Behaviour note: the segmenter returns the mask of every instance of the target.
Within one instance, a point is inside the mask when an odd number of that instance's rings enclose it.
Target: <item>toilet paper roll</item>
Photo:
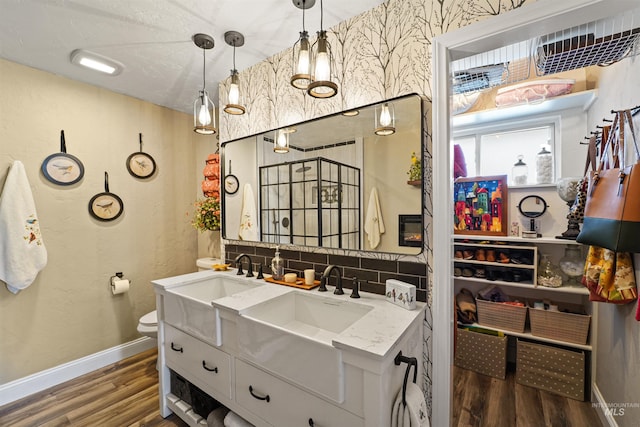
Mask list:
[[[130,281],[127,279],[114,279],[111,283],[111,290],[113,295],[115,295],[125,293],[129,290],[130,285]]]

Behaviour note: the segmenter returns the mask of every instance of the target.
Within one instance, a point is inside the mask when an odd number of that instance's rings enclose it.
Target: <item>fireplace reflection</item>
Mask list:
[[[422,217],[419,215],[399,215],[399,246],[412,247],[422,247]]]

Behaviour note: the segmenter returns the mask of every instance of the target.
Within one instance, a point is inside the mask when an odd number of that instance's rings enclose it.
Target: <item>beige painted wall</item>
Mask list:
[[[29,288],[13,296],[0,281],[0,384],[44,370],[138,338],[136,326],[140,316],[154,309],[156,303],[150,280],[193,271],[197,252],[197,237],[186,216],[196,196],[196,175],[201,176],[201,167],[196,166],[196,147],[203,144],[201,137],[192,132],[191,116],[0,59],[0,188],[4,186],[9,167],[14,159],[24,162],[41,223],[42,234],[48,253],[48,264]],[[60,151],[59,132],[65,130],[67,151],[80,159],[86,169],[82,182],[69,187],[56,186],[48,182],[40,171],[41,163],[48,155]],[[89,216],[87,205],[92,196],[104,190],[104,170],[109,172],[109,189],[123,199],[125,210],[121,218],[109,223],[101,223]],[[127,173],[125,161],[132,152],[138,151],[138,132],[143,132],[144,151],[152,155],[158,164],[156,175],[150,180],[137,180]],[[109,287],[109,277],[121,270],[132,282],[130,292],[113,297]]]
[[[366,218],[370,194],[374,186],[377,190],[386,232],[381,235],[378,251],[406,254],[415,254],[421,249],[414,247],[403,247],[398,245],[399,214],[422,214],[422,197],[421,188],[407,184],[408,177],[407,172],[411,164],[411,155],[413,151],[420,157],[420,128],[414,128],[398,132],[392,135],[383,137],[373,136],[365,139],[364,143],[365,147],[375,147],[375,150],[365,148],[364,153],[365,172],[363,182],[363,218]],[[370,250],[370,245],[365,232],[364,237],[364,250]]]

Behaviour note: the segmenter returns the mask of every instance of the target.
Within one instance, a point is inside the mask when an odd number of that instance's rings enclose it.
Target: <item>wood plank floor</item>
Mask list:
[[[158,374],[156,369],[157,349],[152,349],[127,359],[4,406],[0,408],[0,426],[22,427],[45,426],[49,427],[60,426],[99,426],[111,427],[134,426],[165,427],[187,427],[185,423],[174,414],[164,420],[159,413],[158,386]]]
[[[458,427],[601,427],[602,425],[595,410],[590,402],[582,402],[560,396],[541,390],[515,383],[515,372],[508,372],[506,380],[501,380],[460,368],[454,367],[453,393],[454,397],[451,427]]]
[[[158,392],[158,375],[155,368],[157,351],[153,349],[10,404],[0,407],[0,426],[24,427],[43,426],[51,427],[58,426],[119,427],[123,426],[174,427],[184,427],[188,425],[174,415],[164,419],[159,415]],[[504,381],[459,368],[454,367],[454,397],[451,427],[466,427],[602,427],[597,415],[590,402],[579,402],[515,383],[515,374],[510,372]]]

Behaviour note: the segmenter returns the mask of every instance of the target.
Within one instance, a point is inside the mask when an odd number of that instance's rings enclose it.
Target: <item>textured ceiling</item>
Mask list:
[[[207,33],[215,39],[215,47],[206,54],[206,86],[217,105],[217,83],[228,77],[233,61],[233,48],[224,42],[224,32],[231,30],[240,31],[245,37],[245,45],[236,49],[236,68],[240,71],[290,46],[295,42],[302,27],[302,11],[294,6],[292,0],[0,0],[0,57],[15,62],[121,93],[184,112],[191,112],[194,99],[202,86],[203,51],[194,45],[190,38],[196,33]],[[324,29],[380,5],[383,0],[324,0]],[[118,76],[108,76],[73,65],[69,59],[70,52],[78,48],[82,48],[111,58],[125,65],[124,71]],[[320,27],[320,0],[306,12],[306,29],[313,35]]]

